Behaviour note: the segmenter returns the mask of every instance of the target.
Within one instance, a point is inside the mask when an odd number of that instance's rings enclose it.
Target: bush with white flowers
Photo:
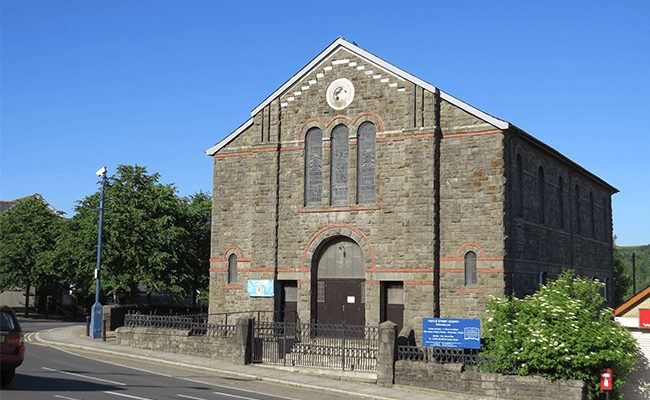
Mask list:
[[[602,308],[604,300],[600,293],[604,284],[581,277],[575,277],[573,271],[564,271],[558,279],[541,286],[538,292],[523,299],[514,297],[492,298],[488,301],[487,309],[489,316],[483,323],[484,350],[482,354],[496,357],[497,370],[502,371],[518,368],[520,375],[542,375],[550,380],[566,380],[579,379],[588,383],[590,400],[604,398],[605,394],[600,388],[600,369],[611,368],[613,377],[612,399],[623,397],[619,387],[626,382],[628,373],[637,358],[637,344],[628,329],[613,321],[611,308]]]

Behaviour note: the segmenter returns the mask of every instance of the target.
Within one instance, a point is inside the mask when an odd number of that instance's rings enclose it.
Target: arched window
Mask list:
[[[544,169],[540,166],[538,170],[538,203],[539,223],[545,223],[544,206],[544,191],[545,187],[544,176]]]
[[[608,216],[606,202],[604,198],[602,201],[603,216],[602,214],[603,230],[603,235],[605,240],[607,240],[607,236],[609,231],[607,227],[608,219],[607,214]]]
[[[594,207],[595,209],[593,194],[591,191],[589,196],[590,206],[590,216],[591,234],[592,238],[595,238],[595,212]]]
[[[516,207],[516,211],[517,215],[522,216],[523,214],[523,163],[521,155],[517,155],[516,162],[516,178],[515,189]]]
[[[477,266],[476,253],[470,251],[465,254],[464,265],[465,273],[464,271],[465,277],[465,286],[476,285],[477,283]]]
[[[375,177],[376,155],[376,128],[374,124],[370,122],[365,122],[359,127],[358,132],[357,183],[357,203],[367,203],[375,201]]]
[[[563,186],[563,182],[562,177],[559,177],[558,184],[558,208],[559,212],[558,219],[558,226],[560,229],[564,229],[564,209],[563,190],[564,192]]]
[[[305,156],[305,205],[320,205],[322,196],[322,131],[317,128],[312,128],[307,132],[305,142],[306,155]]]
[[[576,233],[580,234],[581,230],[581,226],[580,205],[580,194],[578,185],[576,185],[575,188],[574,205],[575,219],[576,229]]]
[[[547,272],[543,271],[542,270],[539,274],[539,282],[540,288],[543,284],[544,286],[547,282]]]
[[[237,257],[234,253],[229,256],[228,263],[228,283],[236,283],[237,281]]]
[[[331,205],[344,205],[348,203],[348,187],[349,165],[349,137],[348,128],[342,124],[337,126],[332,130],[331,149]]]

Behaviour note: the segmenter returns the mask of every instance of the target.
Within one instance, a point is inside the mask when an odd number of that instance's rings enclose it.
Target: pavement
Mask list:
[[[92,339],[86,335],[86,327],[82,325],[75,325],[67,327],[56,328],[28,334],[29,338],[50,346],[124,356],[173,366],[217,373],[240,378],[256,380],[325,392],[348,395],[366,399],[386,400],[390,399],[429,400],[478,400],[475,396],[395,385],[390,388],[374,385],[375,374],[306,368],[267,366],[261,364],[247,365],[237,365],[222,360],[178,354],[118,345],[115,332],[107,332],[106,341],[99,339]]]

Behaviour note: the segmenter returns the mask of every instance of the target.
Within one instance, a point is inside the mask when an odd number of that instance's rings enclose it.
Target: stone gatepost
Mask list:
[[[394,380],[394,369],[396,354],[396,349],[397,325],[391,321],[387,321],[379,324],[379,348],[377,358],[377,385],[384,387],[392,387]]]
[[[233,347],[232,362],[239,365],[243,365],[250,361],[249,351],[249,334],[250,330],[249,326],[250,322],[248,318],[242,317],[236,320],[236,331],[233,343],[234,349]]]

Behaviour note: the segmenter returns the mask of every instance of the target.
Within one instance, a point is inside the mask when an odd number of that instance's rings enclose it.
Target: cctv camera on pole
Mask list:
[[[103,211],[104,207],[104,184],[106,180],[107,167],[103,167],[103,168],[95,173],[102,179],[102,184],[100,192],[99,224],[97,260],[97,265],[95,270],[96,288],[96,301],[92,307],[91,318],[91,338],[96,339],[101,338],[103,318],[103,309],[100,300],[100,274],[101,256],[102,234]]]

